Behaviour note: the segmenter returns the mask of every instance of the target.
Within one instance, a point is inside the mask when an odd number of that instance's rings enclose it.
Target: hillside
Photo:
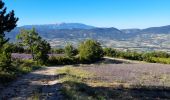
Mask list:
[[[36,29],[40,35],[41,36],[45,39],[49,41],[53,47],[62,47],[64,46],[66,42],[70,42],[77,46],[77,42],[79,42],[83,40],[88,38],[92,38],[98,40],[105,46],[117,48],[139,50],[157,50],[161,49],[167,51],[170,47],[169,45],[170,41],[170,26],[154,27],[143,29],[119,29],[111,27],[112,28],[101,28],[93,26],[91,26],[79,23],[62,23],[60,24],[56,24],[36,25],[27,25],[15,28],[12,32],[8,33],[7,37],[8,37],[12,40],[10,41],[15,41],[15,38],[21,29],[31,29],[32,27],[36,28]]]

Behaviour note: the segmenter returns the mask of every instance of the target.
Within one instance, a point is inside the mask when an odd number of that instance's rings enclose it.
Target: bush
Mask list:
[[[25,53],[26,51],[23,47],[17,44],[13,43],[8,43],[8,46],[9,44],[12,50],[12,53]]]
[[[125,51],[127,52],[117,50],[110,48],[105,48],[104,51],[105,56],[114,57],[122,58],[126,59],[135,60],[144,61],[152,63],[157,63],[170,64],[170,54],[165,52],[159,51],[149,52],[145,53],[141,53],[130,51]]]
[[[0,70],[0,84],[4,84],[13,80],[17,77],[24,74],[31,72],[33,70],[35,70],[41,68],[41,67],[37,65],[35,61],[29,60],[24,60],[17,59],[13,60],[10,66],[11,67],[9,68],[13,70],[8,70],[4,71],[5,70]]]
[[[4,47],[0,49],[0,71],[10,72],[14,69],[13,68],[11,65],[12,61],[11,60],[11,49],[10,45],[6,44],[2,46]]]
[[[140,53],[129,51],[123,52],[125,51],[120,51],[115,49],[109,48],[105,48],[104,50],[104,54],[105,56],[114,57],[123,58],[133,60],[142,60],[142,53]]]
[[[79,51],[79,56],[80,60],[84,63],[89,63],[97,61],[101,59],[102,58],[104,53],[103,54],[103,50],[99,42],[92,40],[85,40],[87,41],[82,42],[79,47],[78,49]]]
[[[103,51],[105,56],[113,57],[117,57],[116,56],[117,53],[115,49],[109,48],[104,48]]]
[[[135,52],[128,51],[126,52],[121,53],[123,54],[123,58],[133,60],[142,60],[142,54]]]
[[[52,48],[51,51],[51,53],[59,54],[63,54],[64,53],[64,49],[60,48]]]
[[[77,51],[71,44],[67,44],[65,47],[64,52],[67,57],[72,57],[77,55],[77,54],[76,50]]]
[[[79,58],[75,57],[69,58],[71,57],[57,57],[53,56],[49,58],[48,64],[51,65],[65,65],[76,64],[80,63]]]
[[[147,62],[153,63],[157,63],[166,64],[170,64],[170,58],[163,58],[151,57],[149,61]]]

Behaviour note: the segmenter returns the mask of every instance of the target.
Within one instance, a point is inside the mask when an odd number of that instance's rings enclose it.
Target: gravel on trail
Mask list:
[[[0,100],[33,100],[38,96],[39,99],[44,100],[62,100],[62,96],[61,96],[59,91],[60,85],[57,80],[58,76],[56,74],[56,70],[60,68],[61,67],[46,67],[41,69],[30,73],[21,77],[20,77],[14,82],[6,88],[2,89],[1,88],[0,95]],[[40,93],[42,94],[39,94]]]

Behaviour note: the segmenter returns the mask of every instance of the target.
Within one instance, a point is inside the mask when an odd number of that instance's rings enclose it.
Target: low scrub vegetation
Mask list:
[[[66,45],[64,50],[65,52],[65,56],[59,57],[57,57],[53,56],[49,58],[48,64],[55,65],[63,65],[78,64],[82,64],[80,63],[86,64],[95,62],[101,60],[103,56],[103,50],[99,43],[93,40],[87,40],[81,43],[80,44],[79,48],[77,49],[72,46],[73,45],[68,44]]]
[[[35,62],[35,61],[30,60],[26,60],[14,59],[16,60],[12,60],[12,62],[10,66],[10,70],[4,70],[0,69],[0,84],[5,84],[17,78],[17,77],[30,72],[37,69],[41,68],[42,67]]]
[[[99,59],[100,61],[103,56],[103,50],[100,43],[96,41],[92,40],[87,40],[81,43],[80,44],[80,45],[78,49],[79,53],[79,55],[78,55],[81,61],[85,63],[89,63],[98,61]]]
[[[126,51],[120,51],[115,49],[109,48],[104,48],[104,52],[105,56],[120,58],[133,60],[144,61],[152,63],[159,63],[166,64],[170,64],[169,58],[170,60],[170,54],[165,52],[160,51],[148,52],[142,52]]]
[[[75,57],[69,58],[71,57],[64,57],[66,56],[58,57],[53,56],[49,58],[48,64],[49,66],[52,65],[68,65],[81,63],[79,61],[79,58]]]
[[[150,57],[150,62],[155,63],[161,63],[166,64],[170,64],[170,58],[160,58],[152,57],[151,59]]]

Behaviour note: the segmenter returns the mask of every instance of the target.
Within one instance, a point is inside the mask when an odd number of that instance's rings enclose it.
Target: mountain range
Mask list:
[[[19,27],[16,27],[14,30],[7,34],[7,38],[8,36],[12,42],[16,41],[15,39],[16,35],[20,32],[21,29],[31,29],[34,27],[39,34],[41,36],[45,39],[50,42],[52,46],[57,47],[62,47],[64,46],[66,42],[70,42],[76,45],[79,42],[88,38],[96,39],[97,40],[101,42],[103,46],[118,48],[126,48],[139,49],[146,50],[144,49],[150,50],[154,49],[168,50],[170,47],[168,44],[170,43],[170,25],[166,26],[158,27],[152,27],[144,29],[119,29],[112,27],[108,28],[104,28],[87,25],[79,23],[62,23],[58,24],[54,24],[38,25],[27,25]]]

